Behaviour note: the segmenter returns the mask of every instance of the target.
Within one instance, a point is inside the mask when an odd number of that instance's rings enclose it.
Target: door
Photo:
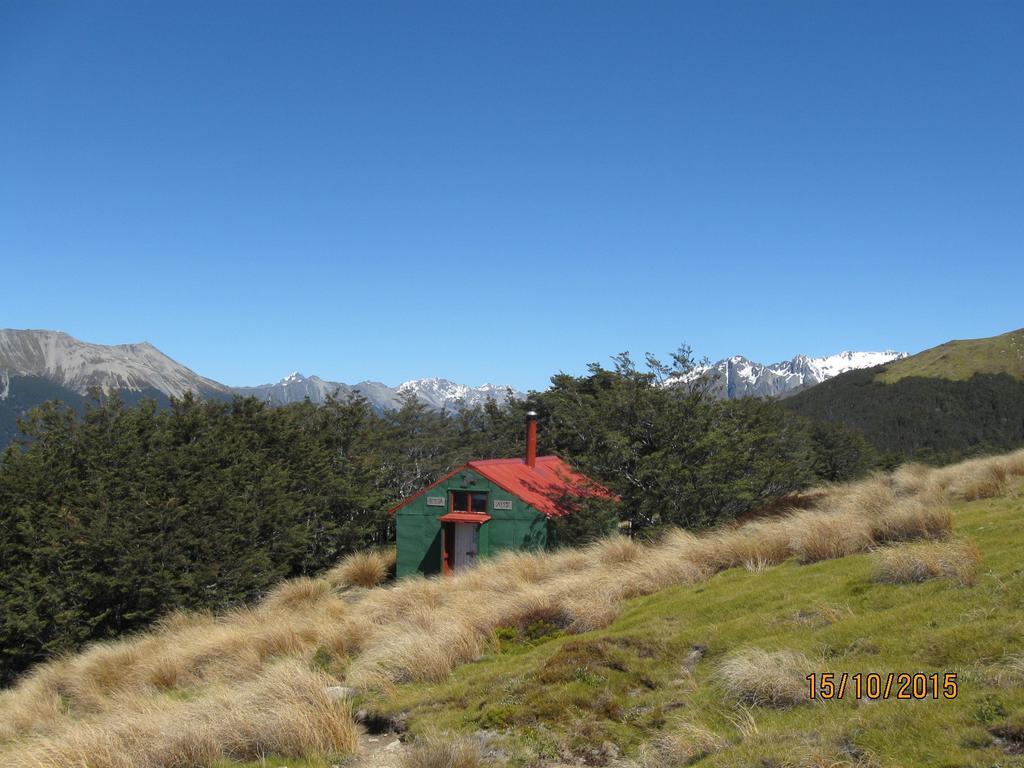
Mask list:
[[[454,523],[454,533],[451,554],[451,569],[458,570],[475,564],[478,550],[479,526],[472,523]]]

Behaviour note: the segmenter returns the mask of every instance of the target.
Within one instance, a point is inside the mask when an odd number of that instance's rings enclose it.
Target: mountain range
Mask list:
[[[757,397],[777,397],[791,395],[848,371],[874,367],[907,357],[907,353],[894,351],[872,352],[844,351],[830,356],[820,357],[796,356],[792,359],[767,365],[751,361],[743,356],[736,356],[721,360],[712,365],[700,366],[676,380],[691,383],[699,380],[706,382],[712,395],[721,399],[734,399],[748,396]]]
[[[330,394],[342,397],[358,393],[379,410],[395,409],[409,396],[436,410],[456,410],[464,405],[475,406],[491,398],[500,403],[526,396],[510,387],[492,384],[471,386],[440,378],[413,379],[393,387],[373,380],[350,384],[293,373],[273,384],[232,387],[202,376],[169,357],[149,343],[103,345],[84,342],[59,331],[0,329],[0,446],[14,437],[16,419],[35,405],[54,398],[81,409],[91,388],[119,391],[128,403],[150,396],[163,405],[191,391],[205,398],[226,399],[236,395],[251,396],[276,406],[306,400],[321,404]],[[902,352],[843,352],[833,356],[814,358],[801,355],[780,363],[764,365],[736,356],[697,369],[680,381],[691,382],[699,378],[708,381],[712,394],[723,398],[783,396],[800,391],[849,370],[873,366],[906,357]]]
[[[205,395],[217,394],[230,395],[230,388],[199,375],[165,355],[148,342],[110,346],[82,342],[65,333],[48,331],[0,329],[0,397],[8,396],[12,377],[42,378],[53,384],[84,396],[94,386],[106,391],[119,390],[134,392],[154,390],[168,397],[179,397],[190,391]]]
[[[316,376],[307,377],[296,371],[276,383],[247,387],[233,387],[231,392],[244,396],[251,396],[276,406],[306,400],[321,404],[329,395],[342,396],[358,393],[379,409],[391,409],[400,407],[404,399],[411,396],[433,409],[456,410],[464,405],[472,407],[493,399],[501,404],[511,398],[518,399],[525,395],[507,386],[485,384],[475,387],[457,383],[444,378],[426,378],[407,381],[395,387],[373,381],[365,381],[352,385],[324,380]]]
[[[169,357],[148,342],[118,345],[101,345],[81,341],[63,332],[44,330],[0,329],[0,446],[6,445],[16,435],[16,420],[31,408],[48,400],[57,399],[76,409],[83,408],[91,388],[99,388],[106,392],[117,390],[129,404],[149,396],[164,406],[173,398],[192,392],[205,398],[227,399],[235,395],[251,396],[274,405],[282,405],[307,399],[320,404],[330,395],[342,397],[358,393],[379,410],[398,408],[405,398],[412,397],[432,409],[456,410],[464,405],[475,406],[491,398],[500,403],[525,396],[510,387],[491,384],[470,386],[439,378],[426,378],[407,381],[395,387],[373,381],[348,384],[294,373],[273,384],[232,387],[202,376]]]

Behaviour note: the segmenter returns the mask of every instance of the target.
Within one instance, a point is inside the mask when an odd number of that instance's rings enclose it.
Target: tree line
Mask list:
[[[556,540],[572,545],[625,524],[634,536],[653,536],[666,524],[699,528],[738,518],[770,500],[824,480],[839,481],[862,475],[878,458],[864,440],[839,425],[816,424],[767,400],[714,401],[698,387],[672,386],[673,379],[693,365],[684,349],[667,366],[650,357],[641,369],[628,355],[617,355],[612,366],[591,365],[584,376],[554,375],[549,389],[500,407],[496,402],[439,414],[410,398],[396,411],[377,412],[361,397],[272,407],[248,397],[220,403],[186,396],[161,409],[151,400],[128,406],[118,396],[97,394],[82,414],[53,401],[32,411],[19,424],[22,436],[0,458],[0,681],[6,683],[37,660],[143,627],[175,608],[218,609],[252,600],[284,578],[318,573],[350,551],[389,542],[394,536],[387,508],[469,459],[519,456],[523,451],[525,411],[540,412],[540,453],[557,453],[622,496],[618,506],[594,505],[561,522]]]
[[[936,377],[905,377],[893,383],[877,382],[876,377],[882,367],[848,372],[782,401],[786,408],[816,421],[837,424],[862,434],[878,453],[884,466],[894,466],[910,459],[936,464],[949,463],[973,456],[1012,450],[1024,444],[1024,381],[1008,374],[976,374],[965,380],[952,380]]]

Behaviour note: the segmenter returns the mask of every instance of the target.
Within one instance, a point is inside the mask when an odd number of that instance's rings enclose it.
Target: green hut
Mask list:
[[[503,550],[542,550],[548,546],[548,519],[572,513],[567,500],[589,496],[612,498],[610,492],[574,470],[558,456],[536,456],[536,413],[528,414],[526,456],[522,458],[471,461],[398,504],[389,512],[395,516],[397,547],[396,575],[448,573],[471,566],[479,559]]]

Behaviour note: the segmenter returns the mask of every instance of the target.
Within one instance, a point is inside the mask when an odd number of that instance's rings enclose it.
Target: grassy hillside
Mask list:
[[[921,377],[966,380],[977,374],[1006,374],[1024,380],[1024,328],[994,337],[968,340],[954,340],[887,365],[876,377],[878,381],[891,384],[908,377]]]
[[[822,489],[809,509],[696,537],[680,531],[646,547],[620,538],[544,556],[506,555],[450,579],[407,579],[393,586],[370,588],[387,570],[387,558],[371,553],[347,560],[322,578],[287,581],[258,605],[222,616],[174,615],[156,631],[38,667],[15,688],[0,694],[0,760],[4,765],[94,768],[239,764],[278,754],[290,766],[340,764],[357,746],[349,704],[330,695],[328,686],[342,683],[362,691],[353,704],[382,719],[400,714],[415,739],[403,753],[409,767],[472,766],[480,762],[479,737],[486,736],[485,763],[519,765],[589,764],[682,765],[702,758],[707,765],[813,766],[935,765],[1020,766],[1024,724],[1016,713],[1024,711],[1024,572],[1016,555],[1022,544],[1024,453],[934,470],[914,465],[858,484]],[[956,672],[961,694],[953,701],[806,702],[803,676],[809,672]],[[437,730],[449,732],[440,743],[428,737]]]
[[[975,543],[982,559],[974,585],[966,587],[958,576],[895,584],[881,582],[882,555],[862,554],[804,566],[792,559],[774,569],[728,569],[700,587],[675,587],[629,602],[618,619],[606,629],[575,637],[560,634],[505,642],[481,661],[458,669],[444,683],[400,686],[394,698],[376,697],[369,705],[386,715],[403,714],[413,733],[498,731],[500,748],[519,766],[544,758],[600,764],[619,751],[645,765],[766,766],[1021,766],[1024,730],[1024,573],[1019,554],[1023,545],[1024,492],[1018,484],[1006,496],[956,505],[956,537]],[[953,672],[958,674],[959,695],[952,701],[806,701],[804,675],[810,672]]]

